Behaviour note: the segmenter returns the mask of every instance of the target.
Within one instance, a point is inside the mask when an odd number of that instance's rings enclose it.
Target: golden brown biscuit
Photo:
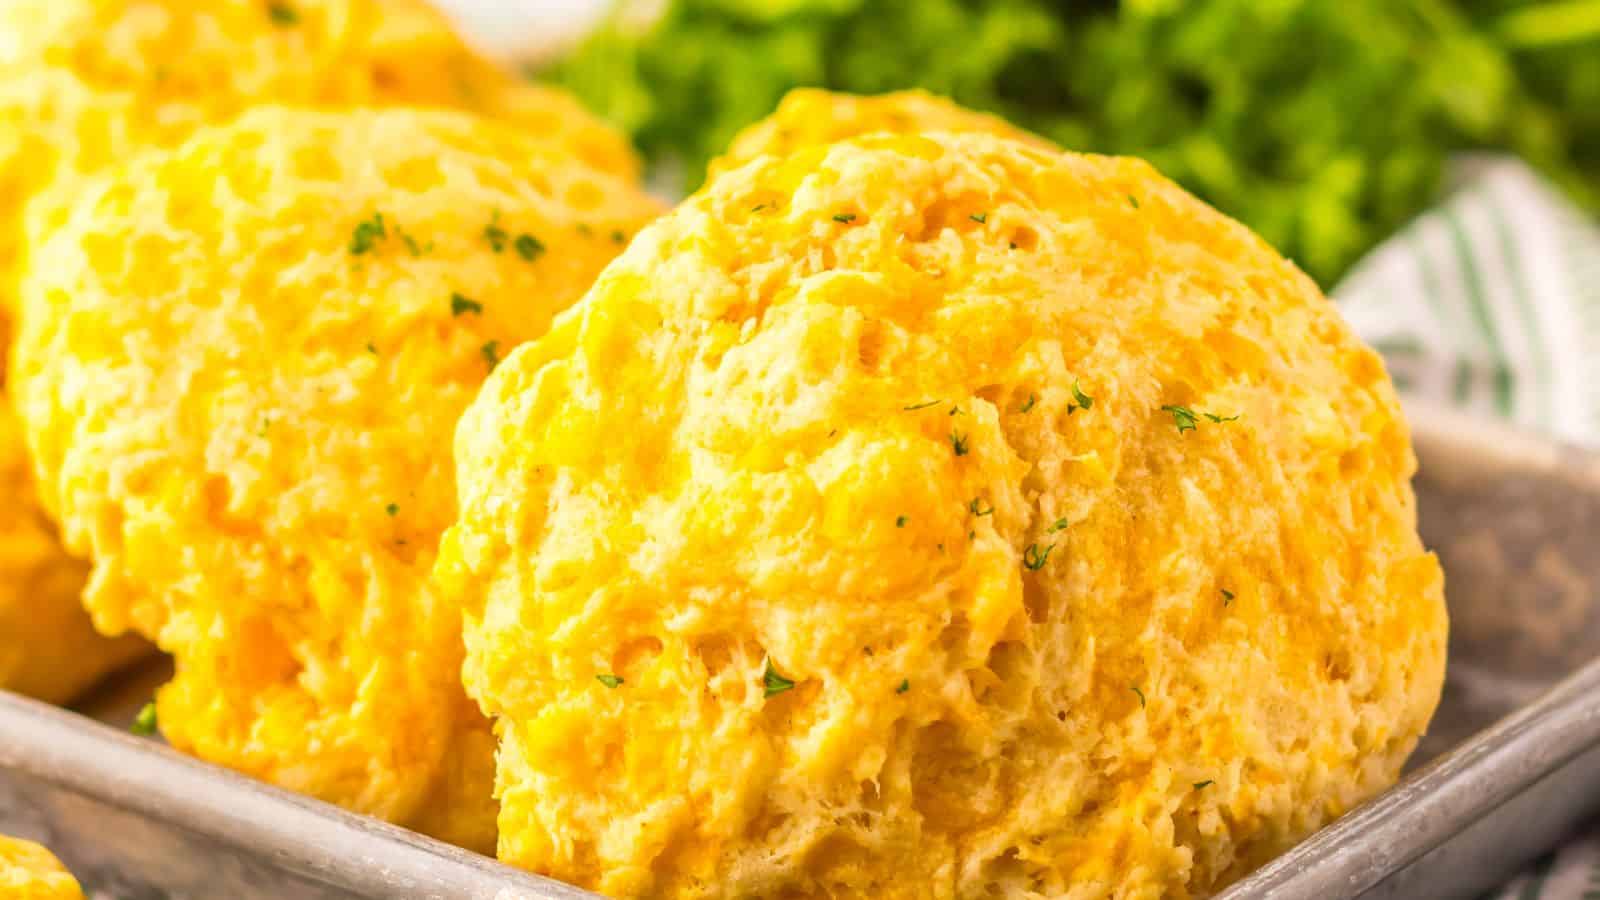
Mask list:
[[[82,900],[83,895],[75,879],[47,849],[35,843],[0,835],[0,896],[10,900]]]
[[[467,614],[467,689],[498,721],[501,858],[616,896],[1205,897],[1394,781],[1439,700],[1447,636],[1440,567],[1416,536],[1409,435],[1384,367],[1303,274],[1251,234],[1135,160],[1063,154],[984,134],[872,135],[732,169],[638,237],[581,302],[499,368],[457,429],[461,515],[440,549],[440,583]]]
[[[176,658],[177,676],[158,697],[162,733],[176,746],[256,776],[473,847],[493,846],[490,741],[486,723],[461,692],[459,615],[426,584],[438,537],[455,513],[450,444],[455,420],[502,354],[541,332],[659,208],[627,181],[594,169],[538,139],[470,115],[406,110],[328,113],[263,107],[169,150],[140,156],[91,183],[74,205],[38,219],[38,248],[21,284],[25,311],[12,384],[40,472],[40,497],[59,516],[66,546],[95,562],[85,602],[103,629],[144,633]]]

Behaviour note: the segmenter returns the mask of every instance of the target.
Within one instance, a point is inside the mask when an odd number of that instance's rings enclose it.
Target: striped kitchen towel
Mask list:
[[[1402,395],[1501,417],[1572,442],[1600,447],[1600,228],[1519,160],[1500,157],[1462,159],[1445,199],[1367,257],[1333,293],[1356,330],[1382,352]],[[1494,900],[1600,900],[1600,827],[1577,837],[1490,897]]]
[[[1503,157],[1474,157],[1458,164],[1454,187],[1443,201],[1369,255],[1333,293],[1353,326],[1384,355],[1399,388],[1405,396],[1501,417],[1579,444],[1600,445],[1600,229],[1521,161]]]

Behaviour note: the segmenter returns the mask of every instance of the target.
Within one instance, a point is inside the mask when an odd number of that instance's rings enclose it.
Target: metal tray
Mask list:
[[[1405,780],[1224,893],[1226,900],[1328,898],[1469,898],[1501,882],[1600,808],[1600,570],[1590,549],[1600,538],[1600,458],[1495,425],[1429,409],[1410,411],[1422,468],[1417,483],[1424,537],[1444,560],[1452,619],[1451,658],[1444,702]],[[441,900],[573,900],[594,895],[503,867],[491,860],[261,784],[188,758],[121,730],[163,673],[149,670],[123,679],[75,714],[0,695],[0,831],[43,840],[59,853],[96,897],[123,900],[426,898]]]

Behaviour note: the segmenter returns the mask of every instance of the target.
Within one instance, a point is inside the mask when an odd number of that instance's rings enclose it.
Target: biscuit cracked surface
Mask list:
[[[460,423],[456,444],[461,513],[440,549],[441,584],[467,611],[467,689],[498,722],[501,858],[616,896],[1193,897],[1207,896],[1394,781],[1439,701],[1447,635],[1441,569],[1416,535],[1412,447],[1387,373],[1305,276],[1249,232],[1134,160],[1057,153],[985,134],[875,135],[780,155],[757,153],[641,234],[580,303],[500,366]]]
[[[265,108],[113,169],[54,217],[44,217],[22,288],[24,313],[12,384],[39,471],[41,499],[59,517],[66,546],[95,563],[84,601],[103,631],[143,633],[175,657],[178,674],[157,699],[162,732],[175,746],[261,778],[477,848],[493,845],[492,736],[461,690],[459,615],[427,584],[438,538],[455,513],[450,443],[457,417],[502,355],[542,331],[659,208],[630,185],[518,131],[462,114],[401,110],[331,113]]]

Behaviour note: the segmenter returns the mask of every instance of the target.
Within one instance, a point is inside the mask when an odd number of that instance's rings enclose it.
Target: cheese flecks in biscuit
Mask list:
[[[36,218],[38,244],[22,282],[23,320],[12,385],[39,471],[41,499],[59,517],[66,546],[94,561],[85,603],[103,629],[145,634],[174,656],[178,675],[158,696],[161,731],[175,746],[262,778],[473,847],[493,846],[492,737],[461,689],[459,614],[427,584],[438,537],[455,513],[450,443],[456,419],[499,359],[546,327],[659,208],[630,185],[514,129],[462,114],[402,110],[328,113],[267,108],[197,134],[174,150],[141,155],[89,184],[75,203]]]
[[[1207,896],[1394,781],[1440,697],[1446,634],[1441,571],[1416,534],[1412,450],[1388,375],[1306,277],[1251,234],[1134,160],[1064,154],[985,134],[873,135],[752,157],[642,233],[578,305],[500,365],[457,428],[460,516],[440,548],[441,586],[466,611],[467,689],[499,723],[500,856],[509,862],[618,896],[1136,897]]]
[[[638,166],[625,141],[563,93],[509,77],[471,52],[437,11],[417,0],[222,0],[6,0],[0,3],[0,374],[11,342],[17,269],[26,255],[22,229],[25,208],[72,201],[90,175],[147,147],[173,146],[202,125],[225,122],[253,105],[276,103],[334,109],[358,106],[435,106],[468,110],[502,121],[599,169],[632,178]],[[99,641],[76,599],[85,568],[66,556],[39,515],[24,455],[8,424],[0,429],[0,499],[5,518],[0,521],[0,685],[62,702],[140,650],[136,640]]]

